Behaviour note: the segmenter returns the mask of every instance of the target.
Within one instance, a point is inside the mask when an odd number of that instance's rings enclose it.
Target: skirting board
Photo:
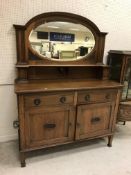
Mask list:
[[[0,142],[5,142],[13,140],[17,140],[18,138],[18,134],[14,134],[12,135],[0,136]]]

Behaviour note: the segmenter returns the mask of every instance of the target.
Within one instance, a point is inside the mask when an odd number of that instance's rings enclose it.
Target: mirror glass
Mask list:
[[[71,22],[55,21],[56,22],[51,22],[45,23],[32,30],[29,36],[29,41],[32,48],[34,50],[40,55],[48,59],[54,59],[60,61],[70,61],[74,60],[81,59],[86,55],[87,55],[91,52],[95,45],[95,39],[92,32],[86,27],[80,24],[72,23]]]

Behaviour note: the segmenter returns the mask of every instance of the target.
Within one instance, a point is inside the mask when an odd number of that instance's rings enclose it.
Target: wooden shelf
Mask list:
[[[71,67],[77,67],[75,66],[80,67],[108,67],[106,68],[111,67],[109,65],[99,64],[93,64],[87,65],[89,64],[85,65],[87,64],[78,64],[80,65],[70,64],[71,65],[66,64],[60,65],[59,63],[55,65],[51,64],[45,64],[47,65],[41,64],[16,64],[16,68],[22,68],[37,67],[68,67],[66,66]]]

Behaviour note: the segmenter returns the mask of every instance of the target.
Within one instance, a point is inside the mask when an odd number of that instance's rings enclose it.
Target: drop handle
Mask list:
[[[80,127],[80,123],[77,122],[76,125],[78,127]]]
[[[48,123],[46,125],[45,123],[43,127],[47,129],[52,129],[56,127],[56,124]]]
[[[85,101],[90,101],[90,95],[88,93],[85,97]]]
[[[72,125],[72,123],[70,121],[69,124],[70,128]]]
[[[65,103],[66,101],[66,97],[61,97],[60,100],[61,103]]]
[[[91,119],[91,123],[96,123],[100,122],[101,118],[100,120],[100,117],[94,117]]]
[[[34,103],[36,106],[40,105],[41,101],[40,99],[34,99]]]
[[[110,94],[106,94],[105,98],[108,100],[110,99]]]

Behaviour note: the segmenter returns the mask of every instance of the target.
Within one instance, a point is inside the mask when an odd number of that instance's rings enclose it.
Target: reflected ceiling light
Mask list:
[[[49,28],[58,28],[60,27],[54,26],[46,26]]]
[[[65,24],[69,24],[69,22],[65,22],[59,21],[56,23]]]
[[[79,29],[75,28],[70,28],[70,30],[79,31]]]

